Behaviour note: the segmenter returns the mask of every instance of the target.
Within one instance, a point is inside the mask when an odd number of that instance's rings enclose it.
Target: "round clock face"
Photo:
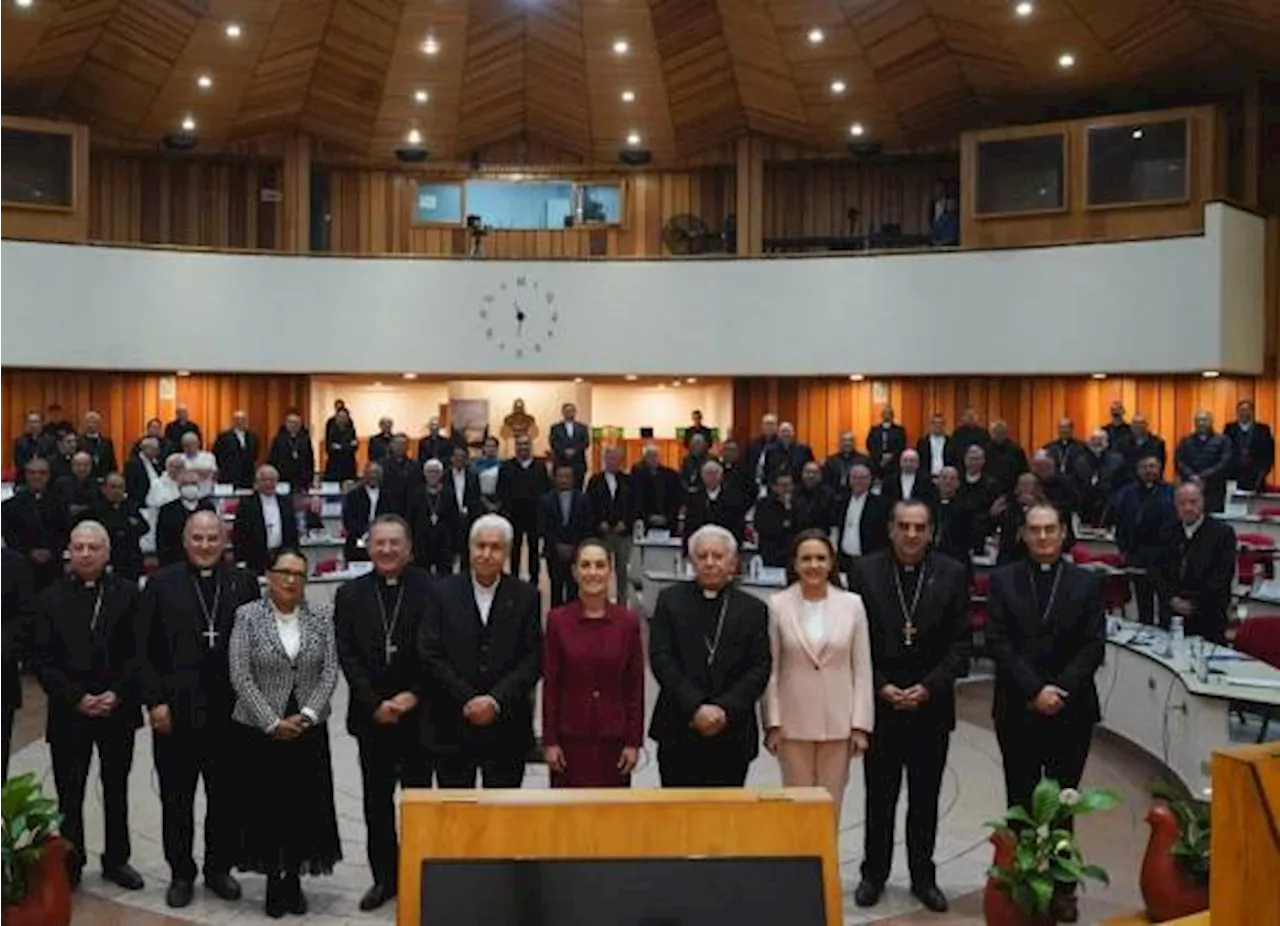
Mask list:
[[[526,275],[518,275],[510,283],[502,282],[496,290],[485,294],[478,314],[486,340],[498,350],[517,359],[543,353],[548,343],[556,337],[559,320],[555,294]]]

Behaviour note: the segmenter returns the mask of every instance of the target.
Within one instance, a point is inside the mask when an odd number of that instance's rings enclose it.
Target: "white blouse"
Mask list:
[[[290,660],[295,660],[301,647],[301,630],[297,608],[287,614],[273,608],[277,630],[282,646]]]
[[[816,644],[823,640],[825,633],[825,615],[826,597],[817,600],[803,599],[803,620],[804,630],[811,643]]]

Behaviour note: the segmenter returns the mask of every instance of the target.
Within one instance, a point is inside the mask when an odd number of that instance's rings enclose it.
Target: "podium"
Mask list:
[[[1267,743],[1214,752],[1212,760],[1213,768],[1212,821],[1210,883],[1210,912],[1214,923],[1235,924],[1280,924],[1280,743]]]
[[[510,862],[512,867],[538,862],[581,862],[583,872],[618,871],[627,862],[674,862],[686,869],[703,861],[724,863],[707,867],[708,875],[737,859],[760,874],[766,859],[789,872],[801,865],[813,875],[815,921],[841,926],[842,907],[834,809],[829,793],[819,788],[765,790],[667,789],[408,790],[402,797],[397,926],[433,926],[431,878],[424,890],[424,874],[435,861],[441,874],[434,884],[448,883],[448,871],[463,873],[467,862]],[[546,879],[532,892],[545,900]],[[505,876],[517,882],[529,873]]]

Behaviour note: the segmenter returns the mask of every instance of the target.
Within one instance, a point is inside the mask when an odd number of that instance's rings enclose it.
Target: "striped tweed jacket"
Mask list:
[[[301,645],[295,659],[290,660],[281,642],[273,609],[264,598],[247,603],[238,609],[229,647],[230,674],[236,700],[232,716],[236,722],[268,732],[283,716],[290,694],[295,691],[299,707],[318,723],[327,719],[339,672],[331,605],[300,602],[297,619],[300,623]]]

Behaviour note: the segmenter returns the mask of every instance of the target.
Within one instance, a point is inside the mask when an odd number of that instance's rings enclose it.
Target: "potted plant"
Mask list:
[[[1146,818],[1152,829],[1141,870],[1140,885],[1148,917],[1157,923],[1204,911],[1209,907],[1210,825],[1210,807],[1209,802],[1185,798],[1165,781],[1157,780],[1148,789],[1155,801]]]
[[[60,818],[55,800],[45,796],[34,774],[28,773],[8,781],[0,792],[0,811],[3,817],[2,831],[3,905],[0,910],[3,926],[69,926],[71,913],[70,886],[67,871],[68,844],[56,833]]]
[[[1120,803],[1119,794],[1107,789],[1062,789],[1055,780],[1041,779],[1033,793],[1030,810],[1018,804],[1010,808],[1001,819],[991,822],[996,853],[984,895],[984,913],[989,926],[1038,926],[1054,922],[1050,910],[1057,885],[1073,887],[1088,878],[1109,884],[1108,873],[1100,867],[1085,862],[1073,831],[1066,826],[1071,819],[1089,813],[1113,808]]]

